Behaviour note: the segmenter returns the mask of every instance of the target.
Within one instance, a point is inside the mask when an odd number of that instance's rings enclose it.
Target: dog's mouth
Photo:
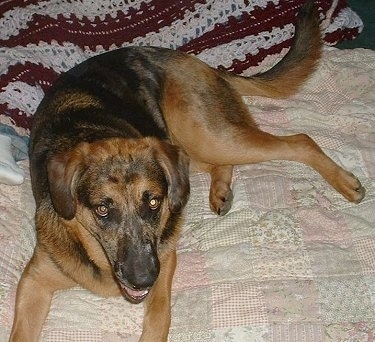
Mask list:
[[[127,286],[122,283],[120,283],[120,286],[122,290],[125,295],[131,302],[135,303],[139,303],[143,301],[147,296],[149,292],[149,289],[137,289],[131,288]]]

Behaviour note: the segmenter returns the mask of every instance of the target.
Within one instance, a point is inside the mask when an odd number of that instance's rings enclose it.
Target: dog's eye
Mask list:
[[[97,215],[101,217],[105,217],[108,216],[108,212],[109,212],[107,207],[104,205],[101,205],[97,206],[97,207],[95,211]]]
[[[159,208],[160,202],[158,199],[154,198],[153,198],[149,200],[149,207],[151,210],[155,210]]]

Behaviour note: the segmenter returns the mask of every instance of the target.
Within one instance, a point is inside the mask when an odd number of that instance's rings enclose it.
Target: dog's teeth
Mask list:
[[[129,297],[135,300],[140,300],[144,299],[147,295],[149,291],[150,290],[138,290],[132,289],[126,286],[123,286],[123,289]]]

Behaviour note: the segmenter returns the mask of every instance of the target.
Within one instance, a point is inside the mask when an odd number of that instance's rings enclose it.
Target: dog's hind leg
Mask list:
[[[232,165],[216,165],[200,163],[193,162],[192,168],[209,173],[211,177],[211,180],[209,196],[209,201],[211,210],[219,215],[224,215],[231,209],[233,198],[233,194],[231,188],[232,179],[233,167]]]
[[[349,201],[357,203],[361,201],[365,194],[365,190],[355,176],[338,165],[322,151],[320,147],[306,134],[298,134],[290,136],[277,136],[261,131],[255,127],[242,127],[240,132],[225,141],[221,139],[211,139],[210,152],[203,149],[194,152],[201,160],[214,165],[231,165],[255,163],[272,160],[287,160],[300,162],[310,166],[318,172],[339,192]]]
[[[359,203],[363,198],[365,194],[365,190],[355,176],[338,165],[322,151],[320,147],[306,134],[298,134],[292,136],[276,137],[276,139],[280,141],[274,149],[275,157],[270,152],[270,156],[273,159],[282,159],[295,161],[303,163],[313,168],[323,176],[327,181],[334,188],[348,200],[352,202]]]
[[[224,166],[211,166],[209,171],[211,176],[211,181],[209,198],[210,206],[211,210],[220,215],[225,215],[230,209],[232,205],[233,195],[231,188],[232,177],[233,169],[233,165],[226,165]]]
[[[37,342],[44,322],[49,310],[51,301],[53,294],[56,290],[72,287],[75,283],[64,275],[62,273],[49,258],[46,254],[37,247],[31,260],[24,271],[18,286],[16,298],[15,313],[11,335],[9,341],[12,342]]]

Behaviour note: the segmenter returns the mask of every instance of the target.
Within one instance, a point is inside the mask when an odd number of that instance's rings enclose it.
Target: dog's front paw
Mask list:
[[[233,195],[232,190],[228,187],[214,187],[216,188],[211,187],[210,194],[210,207],[212,211],[221,216],[227,214],[230,209],[231,209],[233,200]]]

